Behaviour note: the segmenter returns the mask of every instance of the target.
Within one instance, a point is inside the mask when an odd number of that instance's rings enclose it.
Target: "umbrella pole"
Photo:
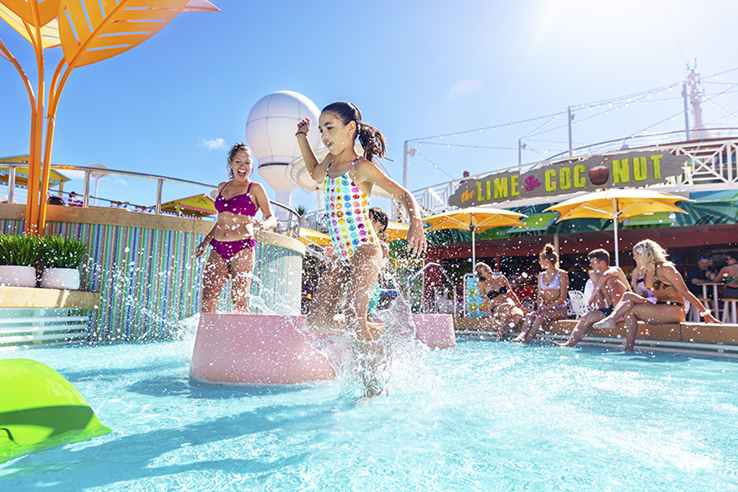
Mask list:
[[[617,199],[613,199],[614,209],[614,214],[613,218],[614,224],[614,253],[616,266],[619,267],[619,242],[618,229],[619,213],[617,203]]]
[[[473,273],[476,265],[475,239],[475,228],[473,225],[471,229],[472,237],[472,271]]]

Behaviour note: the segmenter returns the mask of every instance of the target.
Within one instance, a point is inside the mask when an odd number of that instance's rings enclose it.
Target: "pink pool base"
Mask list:
[[[414,314],[414,320],[416,331],[416,338],[429,347],[435,349],[441,349],[452,348],[456,346],[456,341],[453,318],[450,314]]]
[[[294,316],[252,314],[202,314],[198,328],[191,363],[191,377],[194,381],[217,384],[272,385],[295,384],[334,379],[336,375],[334,368],[326,354],[316,349],[306,334],[304,316]],[[448,315],[415,315],[417,338],[431,348],[449,348],[456,345],[452,318]],[[331,351],[332,358],[338,359],[349,356],[346,351]]]
[[[200,318],[191,365],[191,376],[195,381],[224,384],[293,384],[332,379],[336,377],[333,368],[325,355],[312,347],[307,338],[300,330],[304,327],[304,316],[293,316],[250,314],[203,314]]]

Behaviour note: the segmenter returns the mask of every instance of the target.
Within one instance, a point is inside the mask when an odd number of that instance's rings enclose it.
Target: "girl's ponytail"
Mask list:
[[[370,125],[361,122],[357,122],[357,132],[359,142],[364,150],[364,157],[371,162],[375,156],[381,158],[385,157],[386,149],[383,133]]]

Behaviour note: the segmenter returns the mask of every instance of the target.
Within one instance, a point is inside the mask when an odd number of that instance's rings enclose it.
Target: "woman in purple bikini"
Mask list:
[[[213,247],[203,272],[202,301],[201,312],[210,313],[215,312],[219,295],[226,281],[230,278],[232,282],[231,294],[235,311],[247,313],[254,262],[255,230],[272,228],[276,224],[267,195],[262,185],[249,179],[253,167],[250,149],[242,142],[231,147],[228,160],[231,179],[219,184],[215,207],[218,212],[217,219],[212,229],[198,246],[196,252],[197,257],[203,255],[209,244]],[[260,222],[255,216],[260,209],[264,220]]]

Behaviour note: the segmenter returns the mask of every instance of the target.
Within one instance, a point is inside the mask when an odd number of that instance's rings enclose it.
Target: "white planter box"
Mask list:
[[[36,287],[36,272],[35,267],[25,266],[0,265],[0,285],[6,286],[23,287]]]
[[[72,290],[78,290],[80,286],[80,274],[78,269],[66,268],[48,268],[43,271],[41,282],[41,287],[46,288],[50,288]]]

